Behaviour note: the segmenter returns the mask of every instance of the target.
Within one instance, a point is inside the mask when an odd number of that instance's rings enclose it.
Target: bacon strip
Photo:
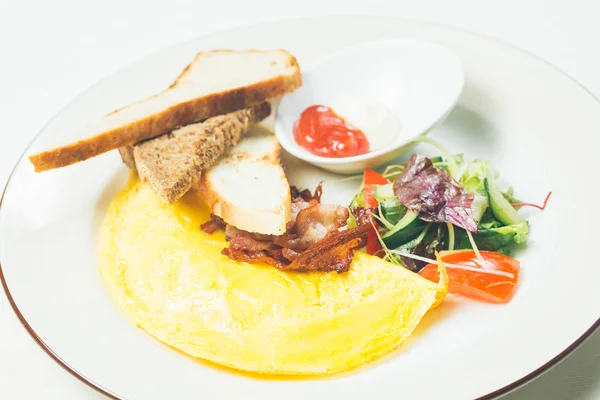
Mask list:
[[[317,187],[313,196],[308,188],[301,191],[295,186],[290,187],[292,199],[299,199],[297,198],[303,199],[306,203],[312,200],[316,200],[317,203],[320,203],[321,198],[322,194],[322,181]]]
[[[216,231],[225,229],[226,224],[225,223],[222,218],[219,217],[213,214],[211,214],[211,216],[210,220],[205,223],[201,225],[201,229],[207,234],[211,234]]]
[[[330,272],[334,271],[340,273],[347,271],[353,259],[354,250],[365,247],[370,226],[363,225],[358,227],[346,230],[334,232],[328,235],[323,239],[302,253],[290,264],[282,268],[284,270],[309,271],[314,270],[319,271]]]
[[[244,261],[250,263],[264,263],[279,268],[283,268],[290,261],[286,260],[279,260],[270,255],[263,251],[254,253],[251,253],[247,251],[233,248],[225,248],[222,250],[222,254],[234,260]]]
[[[201,227],[205,232],[212,233],[216,229],[224,227],[229,247],[224,249],[221,253],[230,258],[251,263],[265,263],[283,270],[341,272],[347,271],[352,260],[354,250],[364,246],[370,226],[359,223],[359,227],[344,230],[349,213],[347,208],[337,205],[320,205],[322,187],[320,183],[313,194],[307,189],[300,191],[292,186],[292,220],[288,225],[286,233],[280,236],[264,235],[243,231],[229,225],[225,225],[220,218],[215,217]]]

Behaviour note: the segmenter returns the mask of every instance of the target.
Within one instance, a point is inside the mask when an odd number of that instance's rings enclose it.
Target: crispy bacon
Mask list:
[[[337,230],[341,227],[345,225],[349,215],[348,209],[337,205],[325,205],[317,204],[299,212],[295,222],[295,233],[300,239],[299,248],[305,250],[312,246],[324,238],[329,233]]]
[[[270,246],[276,246],[271,242],[254,241],[251,246],[245,241],[243,246],[238,239],[253,240],[246,237],[239,237],[229,242],[231,247],[223,249],[222,253],[230,258],[251,263],[265,263],[283,270],[293,270],[301,272],[314,271],[333,272],[342,273],[348,270],[354,255],[354,250],[364,247],[370,227],[366,224],[355,228],[330,233],[323,239],[305,251],[300,253],[290,249],[278,247],[274,248]],[[256,244],[261,242],[265,247]]]
[[[301,254],[289,265],[280,268],[285,270],[308,271],[314,270],[328,272],[335,271],[339,273],[347,271],[353,259],[354,251],[365,246],[370,226],[366,225],[362,225],[351,229],[333,232]]]
[[[264,263],[278,268],[282,268],[290,262],[287,260],[280,260],[273,257],[273,256],[261,251],[261,252],[252,253],[238,249],[226,248],[222,250],[222,254],[228,257],[235,260],[244,261],[250,263]]]
[[[286,233],[279,236],[257,234],[241,230],[229,225],[224,227],[229,247],[224,249],[222,253],[232,259],[255,263],[265,263],[284,270],[309,271],[313,270],[342,272],[347,271],[352,260],[354,250],[365,245],[369,226],[360,224],[367,218],[357,218],[360,227],[344,230],[349,213],[347,208],[337,205],[320,205],[322,187],[320,183],[313,195],[308,189],[301,191],[294,187],[291,188],[292,196],[292,220],[288,224]],[[201,227],[206,231],[216,226],[222,227],[221,218],[215,217]]]
[[[301,254],[300,252],[297,252],[291,249],[287,248],[283,247],[285,248],[282,248],[282,256],[286,258],[288,260],[292,262],[298,258]]]
[[[258,240],[248,236],[240,236],[229,239],[230,248],[244,250],[251,253],[259,252],[264,251],[268,252],[272,252],[278,249],[278,246],[271,241],[264,241]]]
[[[290,187],[291,194],[291,198],[295,200],[299,198],[307,202],[312,200],[316,200],[319,204],[321,199],[322,193],[322,181],[317,187],[313,196],[308,188],[301,191],[295,186]]]
[[[273,237],[273,240],[277,245],[297,251],[302,251],[307,249],[321,240],[328,234],[337,230],[346,224],[349,214],[347,208],[336,205],[324,205],[316,203],[300,210],[295,217],[292,224],[289,225],[286,233],[280,236]]]
[[[311,207],[312,206],[320,204],[315,201],[306,201],[299,197],[293,200],[291,204],[291,214],[292,218],[288,224],[288,231],[294,225],[297,217],[301,211]]]
[[[226,224],[225,223],[222,218],[219,217],[213,214],[211,214],[211,216],[210,220],[205,223],[201,225],[201,229],[207,234],[211,234],[216,231],[225,229]]]

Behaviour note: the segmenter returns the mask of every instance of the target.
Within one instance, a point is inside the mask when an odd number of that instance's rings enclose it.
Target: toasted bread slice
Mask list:
[[[291,218],[291,197],[289,184],[279,158],[280,148],[278,142],[272,133],[257,126],[246,134],[237,145],[224,154],[211,168],[202,173],[200,180],[194,184],[195,191],[210,207],[213,213],[229,224],[246,231],[264,234],[280,235],[286,232],[286,224]]]
[[[158,136],[184,126],[212,117],[260,104],[271,98],[280,96],[295,89],[301,85],[301,74],[296,59],[290,54],[282,50],[263,51],[259,50],[248,51],[219,51],[199,53],[193,62],[183,72],[174,86],[156,95],[113,112],[88,128],[82,135],[86,138],[74,143],[29,156],[36,172],[62,167],[96,156],[105,152]]]
[[[270,114],[270,104],[266,102],[259,105],[220,116],[212,117],[201,123],[192,124],[178,129],[154,139],[142,142],[133,146],[133,150],[121,150],[121,154],[126,153],[124,160],[127,165],[131,163],[130,154],[133,154],[133,161],[141,179],[148,182],[160,198],[167,203],[172,203],[185,194],[199,177],[201,172],[209,167],[228,149],[234,146],[251,125],[258,123]]]

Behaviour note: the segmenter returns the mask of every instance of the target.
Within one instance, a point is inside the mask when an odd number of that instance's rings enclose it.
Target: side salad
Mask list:
[[[515,245],[527,243],[530,225],[518,212],[520,207],[533,206],[543,210],[551,193],[547,196],[543,206],[520,202],[514,197],[512,187],[503,192],[497,185],[498,173],[488,161],[480,160],[466,161],[463,155],[451,155],[442,146],[430,139],[423,138],[419,140],[433,144],[443,155],[431,158],[416,153],[403,165],[389,165],[382,174],[370,169],[365,169],[362,186],[350,205],[351,216],[348,225],[355,226],[357,216],[366,212],[370,215],[373,228],[369,233],[366,248],[367,253],[377,255],[434,281],[439,280],[435,259],[438,252],[447,267],[450,280],[450,292],[464,295],[486,301],[500,303],[508,302],[513,294],[519,278],[520,263],[509,256]]]

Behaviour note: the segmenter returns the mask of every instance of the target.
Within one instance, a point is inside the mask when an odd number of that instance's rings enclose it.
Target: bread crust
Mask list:
[[[133,171],[137,171],[136,164],[133,151],[133,146],[127,146],[119,148],[119,152],[122,160],[126,165],[129,168]]]
[[[143,118],[136,121],[82,140],[63,146],[29,156],[29,160],[33,165],[36,172],[40,172],[67,166],[96,156],[108,151],[126,146],[164,134],[180,127],[194,123],[214,116],[228,113],[259,104],[270,98],[277,97],[291,91],[300,86],[302,82],[300,70],[296,59],[289,54],[288,64],[297,71],[290,75],[281,75],[253,84],[207,95],[177,104],[161,112]],[[180,74],[175,83],[185,76],[191,64]],[[201,56],[206,53],[199,53],[194,61]],[[116,111],[121,113],[125,109]]]

